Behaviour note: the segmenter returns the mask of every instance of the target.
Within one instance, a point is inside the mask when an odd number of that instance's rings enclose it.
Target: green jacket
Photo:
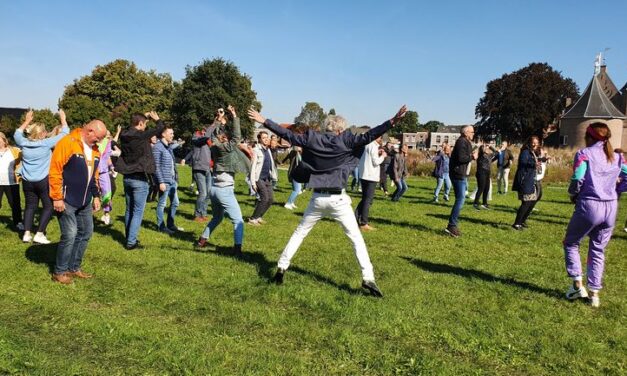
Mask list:
[[[212,138],[212,142],[211,153],[214,164],[213,168],[215,174],[226,172],[234,174],[240,172],[248,174],[250,170],[250,161],[246,155],[238,148],[241,141],[241,130],[239,118],[234,118],[232,125],[232,131],[228,141],[223,143],[219,141],[215,132]],[[218,126],[215,131],[219,131]]]

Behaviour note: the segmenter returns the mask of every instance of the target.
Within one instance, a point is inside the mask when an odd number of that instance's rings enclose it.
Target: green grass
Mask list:
[[[621,230],[627,214],[623,202],[614,236],[607,249],[606,275],[601,308],[594,310],[582,302],[568,302],[561,297],[569,282],[565,274],[561,240],[572,211],[563,185],[548,186],[527,231],[517,232],[510,228],[518,203],[514,194],[494,197],[491,211],[476,212],[467,204],[461,215],[462,239],[452,239],[442,233],[451,205],[428,203],[434,183],[433,179],[409,179],[410,190],[399,204],[384,199],[379,190],[371,211],[371,223],[379,230],[364,235],[384,299],[378,300],[360,291],[360,273],[349,242],[338,224],[322,220],[307,237],[280,287],[268,283],[277,260],[306,207],[310,192],[299,196],[294,214],[281,207],[290,191],[284,174],[273,206],[266,216],[268,224],[258,228],[245,225],[244,259],[231,258],[226,251],[232,244],[232,224],[224,222],[211,239],[216,246],[205,252],[196,252],[191,245],[204,226],[191,221],[194,198],[185,187],[180,190],[181,205],[178,224],[187,232],[174,239],[155,231],[155,203],[148,203],[140,236],[148,250],[128,252],[122,249],[124,202],[120,191],[115,198],[113,226],[97,225],[82,266],[97,277],[65,286],[50,282],[49,267],[53,262],[59,231],[57,220],[50,223],[48,236],[56,242],[48,246],[27,246],[8,228],[2,225],[0,311],[0,373],[31,374],[214,374],[325,374],[369,375],[374,374],[603,374],[618,375],[627,373],[626,313],[627,235]],[[253,200],[244,194],[245,184],[238,184],[240,204],[245,217],[252,213]],[[1,223],[9,223],[10,211],[6,202],[0,212]],[[190,169],[181,167],[182,187],[190,183]]]

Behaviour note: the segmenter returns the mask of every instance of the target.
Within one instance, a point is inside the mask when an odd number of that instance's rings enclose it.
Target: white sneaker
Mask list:
[[[29,232],[25,232],[22,239],[24,243],[28,243],[32,242],[33,238],[32,234]]]
[[[33,238],[33,242],[40,244],[49,244],[51,243],[46,237],[44,233],[39,232],[35,234],[35,235]]]
[[[600,299],[597,293],[596,295],[594,295],[590,296],[590,303],[591,307],[597,308],[600,307]]]
[[[109,225],[111,222],[110,215],[108,214],[104,214],[100,219],[105,225]]]
[[[569,300],[574,300],[580,298],[586,298],[588,297],[588,293],[587,291],[583,285],[579,288],[578,289],[571,285],[566,293],[566,298]]]
[[[295,206],[293,204],[287,203],[283,206],[287,209],[290,210],[294,210]]]
[[[22,222],[18,223],[16,227],[17,227],[18,231],[24,231],[24,226]],[[627,231],[627,227],[625,230]]]

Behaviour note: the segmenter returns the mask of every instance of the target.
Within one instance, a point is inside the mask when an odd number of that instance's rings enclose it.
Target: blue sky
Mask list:
[[[627,1],[395,1],[185,1],[0,1],[0,107],[55,107],[65,85],[90,72],[94,67],[119,58],[132,60],[141,68],[170,73],[177,80],[183,79],[186,65],[195,65],[206,58],[221,57],[234,62],[245,73],[251,76],[265,115],[279,121],[292,121],[306,101],[317,101],[327,110],[333,107],[352,124],[376,124],[390,117],[402,103],[419,112],[419,121],[439,120],[449,124],[473,123],[476,104],[483,94],[487,81],[535,62],[547,62],[584,89],[592,75],[595,54],[609,47],[606,57],[609,72],[619,89],[627,80]]]

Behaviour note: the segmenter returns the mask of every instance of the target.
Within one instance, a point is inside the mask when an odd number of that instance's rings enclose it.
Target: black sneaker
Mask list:
[[[488,210],[491,209],[489,205],[487,204],[485,204],[480,206],[482,207],[480,208]]]
[[[285,270],[286,269],[278,268],[273,278],[272,277],[272,282],[276,283],[278,285],[282,284],[283,282],[285,271]]]
[[[460,237],[461,235],[461,231],[455,226],[450,226],[449,224],[445,230],[446,233],[455,238]]]
[[[242,247],[242,245],[240,244],[235,244],[233,247],[233,252],[235,256],[239,257],[243,256]]]
[[[523,226],[518,224],[514,224],[513,226],[512,224],[512,228],[518,231],[522,231],[523,230]]]
[[[362,288],[363,288],[369,291],[372,296],[377,297],[383,297],[382,293],[375,282],[376,281],[369,281],[363,280],[362,283]]]
[[[174,231],[166,227],[162,227],[158,230],[161,232],[171,236],[172,235],[175,233]]]
[[[131,245],[127,244],[124,246],[126,250],[141,250],[145,248],[137,241],[137,242]]]
[[[479,205],[477,204],[473,204],[474,209],[478,211],[482,210],[481,209]]]

